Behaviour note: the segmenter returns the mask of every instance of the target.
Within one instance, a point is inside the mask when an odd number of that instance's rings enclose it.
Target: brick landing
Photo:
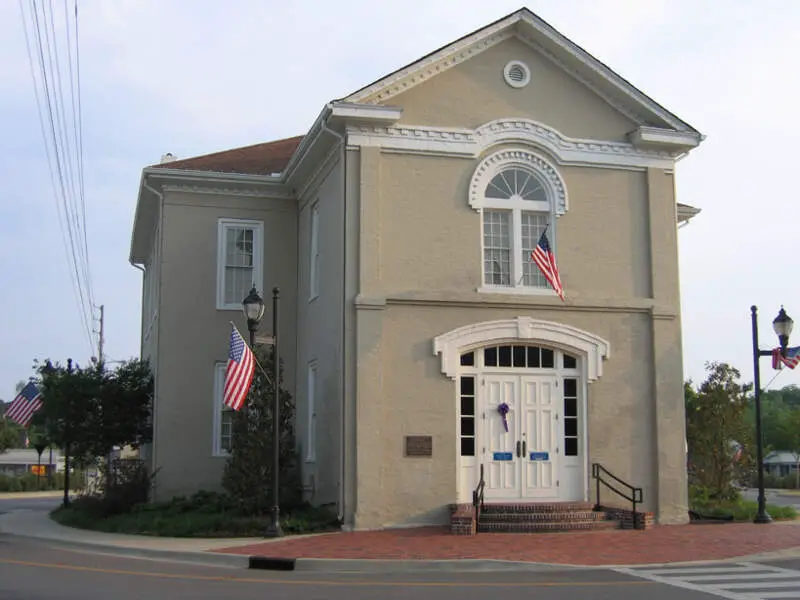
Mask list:
[[[576,565],[642,564],[726,559],[771,551],[800,547],[800,521],[764,525],[744,524],[656,526],[648,530],[623,530],[565,533],[540,533],[533,535],[486,533],[473,536],[453,536],[448,527],[329,534],[309,537],[300,536],[234,548],[219,548],[211,551],[224,553],[294,558],[445,560],[450,559],[488,559]]]

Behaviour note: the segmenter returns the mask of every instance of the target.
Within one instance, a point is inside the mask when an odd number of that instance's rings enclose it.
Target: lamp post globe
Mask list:
[[[248,328],[250,335],[250,346],[254,348],[255,340],[255,334],[257,330],[264,313],[265,306],[263,300],[257,291],[254,285],[250,291],[247,297],[243,300],[242,305],[243,313],[247,321]]]
[[[780,345],[782,352],[785,352],[788,345],[789,338],[793,329],[793,319],[787,314],[782,305],[779,314],[773,321],[773,329],[779,339]]]

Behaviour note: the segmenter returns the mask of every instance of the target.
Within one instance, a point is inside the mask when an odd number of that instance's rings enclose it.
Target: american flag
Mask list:
[[[531,257],[562,301],[564,301],[564,293],[554,254],[550,246],[545,230],[542,234],[535,249],[531,253]]]
[[[24,427],[27,427],[36,411],[40,409],[42,405],[41,393],[34,382],[30,382],[23,387],[7,409],[5,414],[11,420]]]
[[[800,362],[800,346],[796,347],[787,348],[785,356],[782,356],[780,347],[772,350],[772,367],[777,370],[781,369],[783,364],[793,370]]]
[[[243,405],[249,391],[253,378],[255,366],[255,357],[235,326],[232,326],[229,351],[229,358],[226,372],[223,403],[234,410],[239,410]]]

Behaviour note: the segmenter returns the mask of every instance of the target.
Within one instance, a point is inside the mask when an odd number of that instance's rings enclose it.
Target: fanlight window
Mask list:
[[[523,169],[513,168],[502,171],[488,183],[485,194],[486,198],[499,199],[517,199],[547,202],[547,196],[546,191],[537,177]]]

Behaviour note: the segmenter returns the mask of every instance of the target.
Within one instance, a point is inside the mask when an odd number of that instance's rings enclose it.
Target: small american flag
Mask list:
[[[41,408],[42,404],[41,393],[33,381],[25,385],[12,402],[5,413],[8,418],[22,426],[27,427],[35,413]]]
[[[800,362],[800,346],[797,347],[787,348],[785,356],[782,356],[780,347],[772,350],[772,367],[777,370],[781,369],[783,364],[793,370]]]
[[[562,301],[564,301],[564,293],[554,254],[550,246],[545,230],[542,234],[535,249],[531,253],[531,257]]]
[[[236,411],[242,407],[249,391],[253,378],[255,366],[255,357],[235,326],[232,326],[229,351],[229,358],[225,378],[223,403]]]

